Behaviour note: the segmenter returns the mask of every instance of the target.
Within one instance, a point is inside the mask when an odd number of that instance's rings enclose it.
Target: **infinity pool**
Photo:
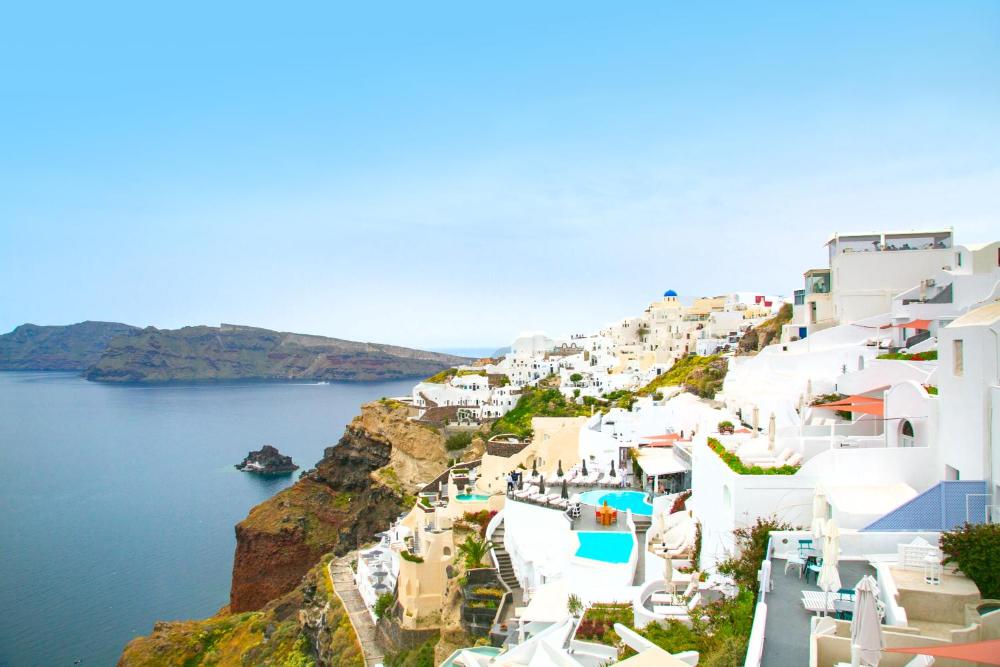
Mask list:
[[[611,563],[628,563],[631,554],[633,545],[632,534],[623,532],[577,532],[579,546],[575,555],[579,557]]]
[[[484,502],[489,499],[489,495],[481,494],[459,494],[455,496],[456,500],[460,502]]]
[[[582,503],[595,506],[603,506],[605,501],[613,508],[623,512],[629,508],[633,513],[650,516],[654,507],[645,500],[646,494],[638,491],[612,491],[594,490],[583,493],[580,498]]]

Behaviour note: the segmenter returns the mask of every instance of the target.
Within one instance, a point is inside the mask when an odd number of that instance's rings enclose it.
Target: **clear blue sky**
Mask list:
[[[834,230],[953,225],[960,243],[1000,238],[1000,2],[896,2],[680,3],[480,3],[315,3],[119,3],[13,3],[0,21],[0,331],[27,321],[46,325],[99,318],[160,327],[227,322],[427,347],[504,344],[522,328],[561,333],[591,328],[640,309],[669,286],[688,297],[742,289],[791,293],[804,270],[826,262],[821,243]]]

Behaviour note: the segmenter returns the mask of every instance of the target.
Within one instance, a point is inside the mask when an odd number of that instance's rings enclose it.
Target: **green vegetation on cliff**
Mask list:
[[[235,665],[253,665],[280,667],[312,667],[319,664],[363,667],[364,661],[348,617],[330,585],[324,560],[310,570],[294,590],[269,604],[261,611],[230,614],[225,610],[206,620],[157,623],[150,635],[132,640],[126,647],[118,663],[119,667],[207,667]]]
[[[100,357],[85,373],[89,380],[113,382],[167,382],[178,381],[277,380],[364,381],[420,377],[466,361],[461,357],[388,345],[367,343],[224,324],[219,327],[195,326],[172,330],[145,329],[131,336],[114,338]]]
[[[589,407],[577,404],[568,399],[557,389],[537,389],[525,388],[515,407],[494,423],[491,429],[491,435],[510,433],[523,437],[528,437],[532,434],[531,421],[532,417],[562,417],[589,416],[591,411]]]
[[[82,371],[96,363],[113,338],[117,336],[128,336],[138,332],[138,328],[120,323],[87,321],[81,323],[63,326],[41,326],[26,324],[19,326],[9,333],[0,335],[0,370],[33,370]]]
[[[742,355],[750,355],[755,354],[769,344],[780,342],[782,327],[791,322],[793,312],[791,304],[785,303],[775,316],[748,330],[738,343],[737,354]]]
[[[668,370],[640,389],[638,395],[645,396],[655,394],[665,387],[674,386],[681,386],[687,391],[704,398],[713,398],[721,390],[728,367],[728,361],[719,354],[707,356],[690,355],[679,360]]]

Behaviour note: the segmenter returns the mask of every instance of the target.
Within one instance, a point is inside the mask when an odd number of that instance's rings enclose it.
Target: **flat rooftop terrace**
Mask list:
[[[802,590],[815,591],[821,590],[813,583],[807,583],[804,577],[800,580],[797,568],[792,568],[785,574],[785,560],[774,558],[772,562],[773,590],[767,595],[767,616],[765,628],[765,641],[762,663],[763,667],[802,667],[809,664],[809,650],[810,622],[813,614],[804,610],[801,594]],[[875,571],[866,561],[840,561],[838,568],[843,586],[853,588],[865,574],[875,576]]]

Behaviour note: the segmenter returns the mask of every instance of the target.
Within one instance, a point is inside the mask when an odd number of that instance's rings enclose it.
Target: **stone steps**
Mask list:
[[[356,587],[354,580],[354,574],[350,566],[350,556],[338,559],[332,560],[328,566],[328,572],[331,583],[337,596],[346,610],[359,644],[362,649],[366,667],[372,667],[383,662],[384,656],[376,644],[376,634],[375,627],[367,608]]]

